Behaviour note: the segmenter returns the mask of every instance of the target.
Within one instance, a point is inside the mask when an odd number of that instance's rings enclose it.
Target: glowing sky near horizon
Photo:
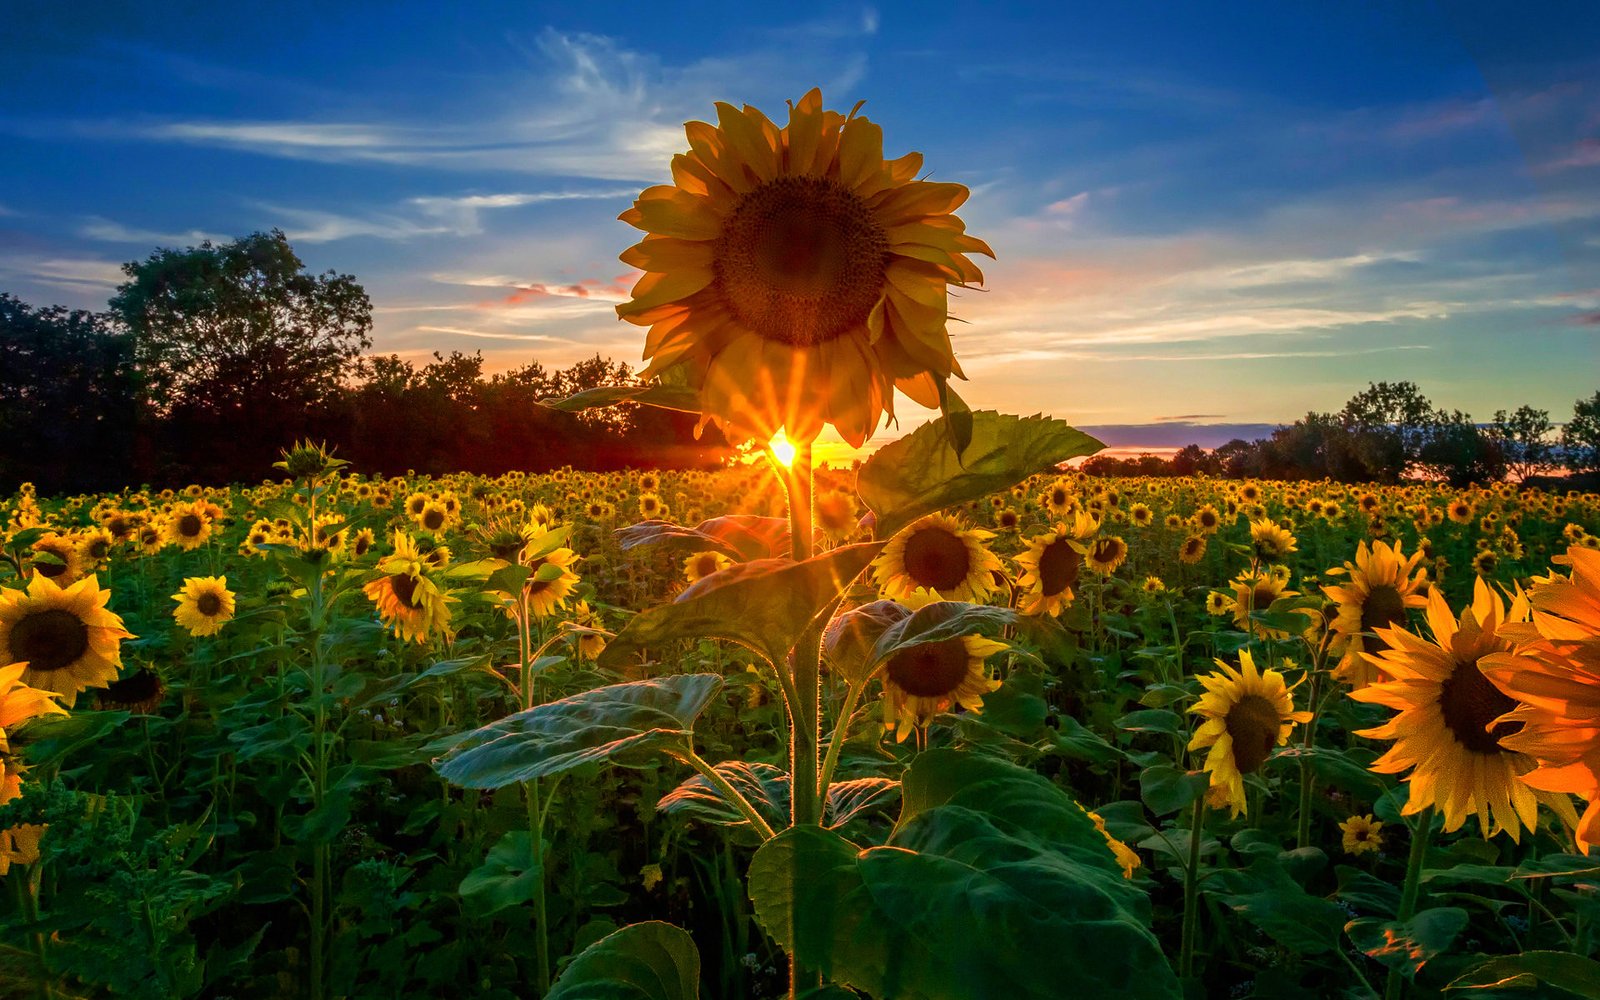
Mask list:
[[[959,387],[971,406],[1051,413],[1085,425],[1274,423],[1338,405],[1372,379],[1414,379],[1436,403],[1479,416],[1533,402],[1561,420],[1600,378],[1600,4],[1083,4],[959,7],[931,15],[927,4],[828,5],[783,10],[755,5],[277,4],[269,21],[251,7],[212,4],[70,5],[23,2],[0,46],[0,288],[33,303],[102,309],[127,262],[154,250],[282,227],[310,268],[354,273],[375,301],[375,350],[426,360],[431,352],[481,351],[491,371],[535,359],[558,366],[597,353],[636,363],[644,334],[613,315],[634,275],[616,259],[637,234],[614,218],[643,186],[664,181],[687,118],[714,118],[714,100],[754,104],[781,119],[784,102],[819,84],[831,108],[856,103],[884,128],[888,155],[920,149],[932,178],[966,183],[974,193],[960,215],[997,250],[985,290],[958,298],[952,337],[971,381]]]

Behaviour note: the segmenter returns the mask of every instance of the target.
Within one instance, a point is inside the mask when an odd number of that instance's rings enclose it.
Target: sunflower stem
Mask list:
[[[1315,777],[1310,772],[1307,755],[1302,753],[1299,760],[1301,782],[1297,818],[1297,848],[1303,849],[1309,845],[1311,795]],[[1311,721],[1306,723],[1302,739],[1302,750],[1309,750],[1313,747],[1315,728],[1318,720],[1320,687],[1323,674],[1319,664],[1314,664],[1309,695],[1309,704],[1313,713]]]
[[[1415,826],[1411,830],[1412,839],[1397,919],[1401,924],[1411,920],[1414,915],[1420,887],[1420,876],[1423,869],[1435,808],[1431,805],[1422,811]],[[1383,1000],[1398,1000],[1403,990],[1404,978],[1398,966],[1389,969]]]
[[[734,806],[764,840],[768,840],[775,836],[773,829],[744,795],[740,792],[710,764],[690,748],[680,759],[695,769],[717,790],[730,805]]]
[[[819,798],[825,808],[829,788],[831,784],[858,700],[865,687],[864,683],[851,686],[847,692],[845,701],[840,710],[828,747],[819,782]]]
[[[1199,871],[1205,814],[1205,796],[1201,795],[1195,802],[1190,833],[1189,858],[1185,868],[1184,901],[1180,963],[1180,976],[1187,979],[1193,975],[1195,940],[1198,922],[1198,893]]]

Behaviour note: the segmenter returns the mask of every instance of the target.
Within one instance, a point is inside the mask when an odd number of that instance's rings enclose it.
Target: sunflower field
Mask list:
[[[6,997],[882,998],[1600,996],[1600,582],[1600,494],[1494,488],[1086,477],[1067,465],[1101,445],[1058,419],[969,410],[953,392],[945,294],[983,281],[968,255],[990,253],[953,215],[966,189],[917,180],[921,156],[883,159],[881,130],[864,118],[825,110],[813,90],[781,128],[754,109],[719,105],[719,124],[690,123],[688,153],[623,216],[647,235],[622,258],[645,273],[619,316],[647,328],[645,381],[552,402],[572,411],[622,402],[686,410],[755,445],[748,463],[718,470],[381,477],[347,466],[328,445],[296,443],[260,484],[42,497],[26,485],[0,500],[0,972]],[[940,416],[845,468],[812,462],[824,426],[858,446],[891,414],[896,392]]]

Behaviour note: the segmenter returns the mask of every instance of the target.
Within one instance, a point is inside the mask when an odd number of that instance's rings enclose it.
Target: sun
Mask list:
[[[768,441],[768,447],[774,459],[786,468],[792,467],[797,454],[797,448],[781,429]]]

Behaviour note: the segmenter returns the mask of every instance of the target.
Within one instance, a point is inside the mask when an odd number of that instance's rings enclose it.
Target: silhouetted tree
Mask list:
[[[1419,463],[1457,488],[1504,479],[1507,465],[1494,438],[1476,425],[1469,415],[1457,410],[1447,414],[1439,414],[1419,452]]]
[[[1600,390],[1590,397],[1575,401],[1572,417],[1562,429],[1562,453],[1564,463],[1575,472],[1600,472]]]
[[[1553,470],[1560,465],[1556,444],[1549,439],[1554,426],[1547,411],[1524,405],[1508,414],[1503,410],[1496,411],[1488,432],[1504,459],[1507,471],[1519,481]]]
[[[1353,438],[1353,451],[1364,467],[1368,478],[1383,482],[1396,482],[1410,465],[1420,460],[1421,450],[1438,418],[1432,406],[1414,382],[1374,383],[1351,399],[1338,416]]]

